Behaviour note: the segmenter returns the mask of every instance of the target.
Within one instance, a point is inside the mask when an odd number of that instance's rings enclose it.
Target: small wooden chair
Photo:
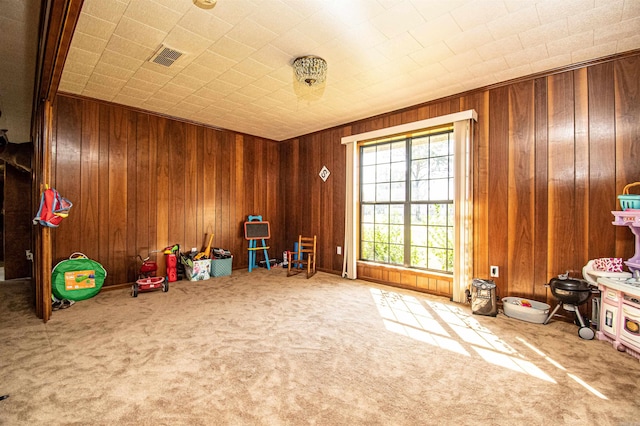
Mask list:
[[[316,273],[316,255],[317,239],[315,235],[312,237],[304,237],[300,234],[299,237],[297,247],[297,251],[289,253],[287,277],[298,274],[303,271],[302,267],[306,265],[307,278],[309,278]]]

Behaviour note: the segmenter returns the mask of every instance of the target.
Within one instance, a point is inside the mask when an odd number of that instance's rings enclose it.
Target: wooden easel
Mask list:
[[[266,246],[265,239],[270,239],[270,229],[269,222],[262,221],[262,215],[250,215],[244,225],[245,233],[245,239],[249,240],[248,254],[249,258],[248,265],[248,271],[250,272],[257,267],[256,262],[256,252],[259,250],[263,250],[265,260],[267,269],[270,270],[270,262],[267,251],[270,247]],[[262,245],[257,247],[257,240],[261,240]]]

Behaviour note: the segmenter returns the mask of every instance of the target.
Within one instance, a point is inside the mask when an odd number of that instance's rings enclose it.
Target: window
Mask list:
[[[346,180],[345,193],[345,235],[343,257],[343,277],[357,279],[362,246],[361,231],[362,203],[360,199],[362,184],[361,162],[362,146],[367,147],[366,141],[376,141],[380,144],[390,142],[401,142],[403,138],[392,140],[393,135],[412,135],[425,129],[440,129],[453,127],[453,146],[454,166],[454,204],[447,203],[447,224],[453,226],[454,233],[452,278],[453,282],[451,297],[453,301],[462,302],[466,300],[466,290],[472,276],[473,264],[473,184],[472,155],[474,124],[478,118],[477,112],[471,108],[467,110],[342,137],[340,142],[346,146],[345,171]],[[403,254],[403,264],[410,264],[410,249],[409,255]],[[406,241],[412,241],[404,235],[402,246],[406,252]],[[403,224],[405,234],[410,231],[410,225]],[[405,161],[408,166],[410,160],[407,154]],[[387,241],[387,246],[391,249],[391,241]],[[414,135],[414,139],[425,135]],[[367,203],[377,205],[376,201]],[[450,207],[456,209],[451,213]],[[404,196],[408,201],[412,198]],[[430,275],[428,270],[424,275]],[[383,142],[382,138],[389,138]],[[425,247],[431,246],[427,243]]]
[[[375,262],[453,273],[454,265],[454,149],[453,128],[448,128],[440,131],[370,143],[360,147],[360,259]]]

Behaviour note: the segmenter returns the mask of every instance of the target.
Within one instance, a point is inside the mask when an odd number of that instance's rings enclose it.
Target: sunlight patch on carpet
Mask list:
[[[596,396],[602,399],[608,399],[607,397],[588,384],[578,377],[573,374],[569,373],[568,372],[568,376],[586,389],[592,393]]]
[[[566,371],[566,368],[559,363],[549,357],[543,352],[536,347],[529,343],[525,340],[523,338],[517,337],[518,340],[523,344],[536,353],[542,357],[557,368],[561,370]]]
[[[385,319],[397,322],[397,323],[443,336],[450,337],[450,335],[445,329],[424,307],[418,300],[413,297],[376,289],[371,289],[372,295],[381,316]]]
[[[413,297],[377,289],[370,289],[380,315],[387,330],[407,337],[463,355],[469,356],[469,354],[445,329],[424,307],[418,300]]]
[[[473,317],[463,310],[456,306],[452,306],[437,302],[426,301],[426,304],[450,327],[451,327],[460,338],[467,343],[477,346],[495,350],[504,353],[516,355],[518,353],[487,328],[483,326]]]
[[[501,339],[468,313],[459,307],[425,299],[424,303],[412,296],[379,289],[371,288],[370,291],[379,313],[387,330],[455,353],[467,356],[472,356],[465,346],[468,346],[488,363],[522,373],[554,384],[555,380]]]
[[[386,329],[395,333],[400,334],[418,341],[442,348],[459,354],[469,356],[469,353],[456,340],[411,327],[391,320],[382,319]]]
[[[517,337],[518,340],[557,368],[563,371],[567,371],[567,369],[557,362],[548,356],[542,351],[528,342],[524,338]],[[609,399],[606,396],[590,385],[575,375],[571,373],[567,372],[567,376],[582,386],[590,392],[599,398],[607,400]]]
[[[556,383],[556,381],[531,362],[520,358],[477,347],[473,348],[483,359],[489,363],[506,368],[516,372],[525,373],[529,375],[552,383]]]

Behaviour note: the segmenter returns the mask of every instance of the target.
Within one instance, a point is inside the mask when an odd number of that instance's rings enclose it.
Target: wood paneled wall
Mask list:
[[[53,257],[54,263],[78,251],[101,263],[109,271],[104,286],[134,282],[138,265],[136,257],[178,243],[184,251],[205,245],[205,234],[214,234],[213,246],[225,248],[234,253],[234,268],[247,267],[247,243],[244,238],[243,223],[249,214],[260,214],[272,223],[273,249],[284,249],[280,238],[283,222],[279,207],[277,186],[280,174],[280,148],[275,142],[227,131],[216,130],[144,113],[102,102],[60,95],[56,99],[53,144],[53,186],[74,203],[71,213],[58,228],[53,230]],[[164,270],[164,258],[158,254],[159,269]]]
[[[341,139],[345,134],[345,129],[333,129],[285,142],[280,144],[282,164],[281,172],[283,179],[280,186],[280,209],[285,215],[285,244],[287,249],[293,250],[293,244],[300,234],[307,236],[318,235],[317,265],[318,269],[329,272],[342,273],[342,256],[337,254],[336,247],[344,245],[344,231],[345,181],[345,148],[341,144]],[[320,177],[319,172],[325,165],[331,173],[325,183]]]
[[[229,248],[235,255],[234,267],[246,267],[246,242],[242,237],[242,224],[248,214],[261,214],[272,223],[271,257],[281,257],[281,251],[291,248],[298,234],[318,235],[318,269],[340,274],[343,260],[335,251],[344,242],[345,149],[341,144],[341,137],[474,108],[479,118],[474,130],[474,276],[487,278],[490,264],[500,266],[500,277],[496,279],[500,296],[514,295],[550,300],[544,285],[552,276],[570,269],[577,275],[588,259],[605,256],[632,257],[634,248],[630,230],[613,226],[611,211],[619,208],[616,197],[627,183],[640,180],[640,54],[636,54],[582,68],[483,89],[310,134],[279,143],[227,131],[220,131],[90,100],[59,96],[55,107],[54,174],[56,187],[75,203],[71,216],[54,233],[54,259],[59,260],[78,250],[103,263],[109,271],[108,285],[133,281],[136,254],[178,243],[184,248],[202,245],[205,232],[215,232],[214,246]],[[379,270],[361,264],[360,272],[372,279],[441,294],[446,293],[447,279]],[[326,183],[317,175],[324,165],[332,172]]]
[[[588,259],[608,256],[630,258],[634,251],[632,234],[628,229],[612,226],[611,210],[620,209],[616,198],[626,183],[640,180],[640,66],[640,54],[573,70],[529,79],[460,95],[300,137],[282,143],[282,170],[288,181],[282,202],[288,218],[287,239],[293,242],[298,231],[319,236],[319,269],[340,273],[343,257],[335,255],[337,245],[343,245],[344,219],[344,149],[340,144],[341,137],[474,108],[479,118],[474,130],[474,276],[488,278],[490,264],[500,266],[500,277],[496,279],[500,296],[515,295],[543,300],[551,298],[544,286],[551,277],[570,269],[577,277]],[[441,294],[445,284],[438,286],[419,285],[435,278],[360,265],[358,272],[365,278]],[[324,164],[331,170],[331,177],[324,184],[316,174]]]

